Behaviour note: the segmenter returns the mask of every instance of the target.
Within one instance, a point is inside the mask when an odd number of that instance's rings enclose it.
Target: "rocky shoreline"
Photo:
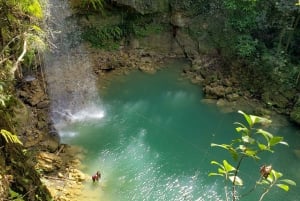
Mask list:
[[[75,200],[81,197],[88,200],[90,195],[94,199],[96,195],[84,188],[86,184],[91,182],[91,178],[83,172],[84,167],[81,162],[86,152],[81,148],[63,144],[60,143],[58,134],[53,127],[49,114],[50,103],[47,93],[42,74],[38,78],[27,82],[20,83],[18,90],[18,95],[24,103],[24,108],[19,108],[15,121],[19,122],[20,127],[21,138],[26,148],[33,151],[34,163],[31,163],[39,173],[42,183],[46,186],[54,200],[61,201],[68,201]],[[258,115],[269,116],[275,112],[267,108],[258,100],[253,98],[250,92],[244,91],[240,88],[238,80],[222,71],[220,60],[216,57],[205,55],[196,59],[191,62],[191,68],[184,69],[182,73],[183,77],[202,87],[206,98],[203,102],[216,104],[224,112],[232,112],[240,109],[250,113],[254,113]],[[167,53],[167,54],[158,53],[141,49],[121,50],[113,52],[99,51],[91,50],[91,57],[94,64],[94,73],[98,76],[100,88],[104,89],[107,85],[115,79],[115,76],[124,75],[133,70],[140,70],[146,73],[154,73],[162,67],[168,60],[184,58],[182,54]]]

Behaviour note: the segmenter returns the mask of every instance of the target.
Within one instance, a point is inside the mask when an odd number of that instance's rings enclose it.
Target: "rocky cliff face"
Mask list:
[[[255,80],[260,83],[264,82],[265,88],[258,90],[260,94],[253,93],[251,88],[255,87],[260,88],[260,86],[255,86],[255,83],[249,81],[254,78],[247,74],[236,76],[244,71],[236,64],[227,62],[226,67],[222,61],[218,62],[218,66],[212,66],[207,64],[213,63],[214,58],[221,58],[219,50],[215,48],[211,30],[218,28],[218,22],[210,22],[211,19],[201,15],[198,8],[193,11],[195,1],[158,0],[111,0],[112,5],[125,8],[135,12],[142,18],[148,14],[159,14],[157,15],[152,15],[154,23],[161,23],[163,27],[168,27],[158,34],[153,34],[143,38],[138,38],[133,36],[130,40],[131,48],[136,49],[149,49],[159,52],[164,52],[168,51],[183,55],[191,60],[192,66],[191,71],[197,77],[203,74],[204,69],[210,72],[216,72],[215,68],[222,73],[212,75],[211,82],[202,83],[204,91],[208,98],[223,99],[230,102],[235,101],[239,97],[243,97],[247,99],[251,99],[261,103],[262,107],[272,111],[288,116],[293,121],[300,125],[300,106],[297,94],[297,90],[293,89],[283,90],[281,86],[273,86],[274,84],[267,82],[263,76],[259,78],[255,76]],[[222,80],[225,77],[234,82],[237,87],[227,86],[226,81]],[[211,60],[204,63],[198,61],[206,60],[207,56]],[[201,2],[198,1],[197,8],[201,6]],[[228,73],[230,67],[231,74]],[[224,74],[221,68],[224,68]]]
[[[23,197],[24,200],[51,200],[51,195],[40,179],[40,175],[34,166],[36,165],[36,154],[40,151],[54,152],[58,149],[59,143],[59,138],[55,131],[53,130],[51,121],[48,114],[49,102],[46,91],[44,87],[42,79],[35,79],[28,81],[24,80],[19,82],[16,86],[16,92],[12,100],[12,104],[8,105],[5,111],[0,110],[1,118],[1,128],[9,131],[14,134],[17,134],[23,145],[7,142],[0,135],[0,200],[5,200],[9,194],[9,192],[16,192],[14,193],[10,193],[10,196],[16,196],[12,199]]]

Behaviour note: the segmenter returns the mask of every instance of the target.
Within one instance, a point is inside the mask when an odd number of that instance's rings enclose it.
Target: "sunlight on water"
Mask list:
[[[211,200],[216,201],[221,200],[215,190],[219,187],[215,184],[208,186],[202,185],[202,177],[207,175],[202,175],[199,171],[194,173],[193,175],[185,174],[170,174],[164,173],[164,165],[160,163],[161,157],[159,153],[154,151],[151,147],[144,143],[147,132],[145,129],[141,129],[137,135],[137,137],[130,138],[130,142],[125,148],[118,148],[115,150],[103,150],[94,164],[89,165],[95,169],[100,168],[102,173],[104,176],[101,182],[101,197],[108,201],[119,200],[130,200],[134,201],[147,200],[156,200],[167,201],[171,200],[178,201],[190,200],[207,201]]]

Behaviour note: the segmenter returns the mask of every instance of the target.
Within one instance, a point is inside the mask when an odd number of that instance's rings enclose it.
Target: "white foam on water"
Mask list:
[[[105,112],[102,107],[92,106],[85,108],[73,114],[73,116],[71,113],[71,119],[70,117],[71,122],[79,122],[90,121],[102,119],[105,115]]]
[[[70,113],[72,112],[68,110],[62,111],[54,111],[54,112],[58,117],[59,115],[59,121],[55,123],[55,127],[58,131],[61,137],[74,137],[76,136],[73,131],[64,131],[73,125],[79,123],[83,125],[85,123],[92,124],[96,122],[97,123],[102,119],[105,117],[105,110],[100,106],[94,105],[92,104],[74,113]]]
[[[61,137],[74,137],[78,135],[78,133],[73,131],[60,131],[59,133]]]

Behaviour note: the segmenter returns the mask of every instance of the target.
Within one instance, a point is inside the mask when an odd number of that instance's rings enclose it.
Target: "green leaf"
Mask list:
[[[253,115],[249,115],[251,120],[253,124],[257,124],[257,123],[266,125],[271,123],[271,120],[270,120],[266,118]]]
[[[226,171],[227,172],[235,171],[236,170],[233,166],[229,164],[227,160],[223,160],[223,164]]]
[[[286,191],[289,191],[289,186],[284,184],[277,184],[275,185],[282,189]]]
[[[242,186],[243,184],[243,183],[242,179],[237,176],[229,176],[230,181],[233,183],[234,181],[234,185],[237,185]]]
[[[253,125],[253,123],[250,117],[250,116],[243,112],[244,111],[239,110],[238,113],[242,114],[250,127],[254,126]]]
[[[246,150],[246,146],[244,145],[239,145],[239,149],[244,152]]]
[[[255,143],[255,140],[252,138],[248,136],[242,136],[242,139],[244,143],[247,143],[251,144]]]
[[[2,129],[1,129],[0,133],[4,138],[7,143],[17,143],[23,145],[21,141],[19,140],[18,136],[17,136],[6,130]]]
[[[281,142],[282,142],[283,138],[283,137],[276,136],[272,138],[271,138],[269,142],[270,146],[273,146]]]
[[[222,168],[223,170],[224,168],[225,167],[221,164],[215,161],[211,161],[211,165],[212,164],[216,165]]]
[[[236,131],[239,132],[247,133],[249,130],[248,128],[244,127],[236,127]]]
[[[269,180],[263,179],[259,182],[257,182],[257,184],[264,185],[270,185],[271,184]]]
[[[267,180],[268,182],[273,183],[274,181],[274,176],[273,171],[272,169],[271,174],[268,175]]]
[[[219,144],[211,143],[211,147],[219,147],[227,150],[232,149],[233,149],[231,145],[225,144]]]
[[[273,138],[273,135],[270,133],[262,129],[258,129],[256,133],[263,135],[263,136],[267,141],[268,143],[269,141],[269,139]]]
[[[215,173],[209,173],[208,176],[225,176],[223,174]]]
[[[282,141],[278,143],[284,145],[289,146],[289,144],[287,142],[283,141]]]
[[[257,144],[259,148],[259,149],[264,151],[265,150],[269,150],[268,146],[265,145],[258,142],[257,143]]]
[[[276,180],[283,176],[284,175],[280,172],[274,171],[276,170],[272,170],[271,172],[273,176],[274,174],[274,179]]]
[[[218,173],[224,175],[228,174],[227,173],[224,169],[220,168],[218,168]]]
[[[287,179],[284,179],[280,180],[280,181],[290,185],[296,186],[296,183],[292,180]]]
[[[257,151],[249,149],[247,149],[244,153],[245,153],[245,155],[250,157],[259,158],[256,156],[257,152]]]

